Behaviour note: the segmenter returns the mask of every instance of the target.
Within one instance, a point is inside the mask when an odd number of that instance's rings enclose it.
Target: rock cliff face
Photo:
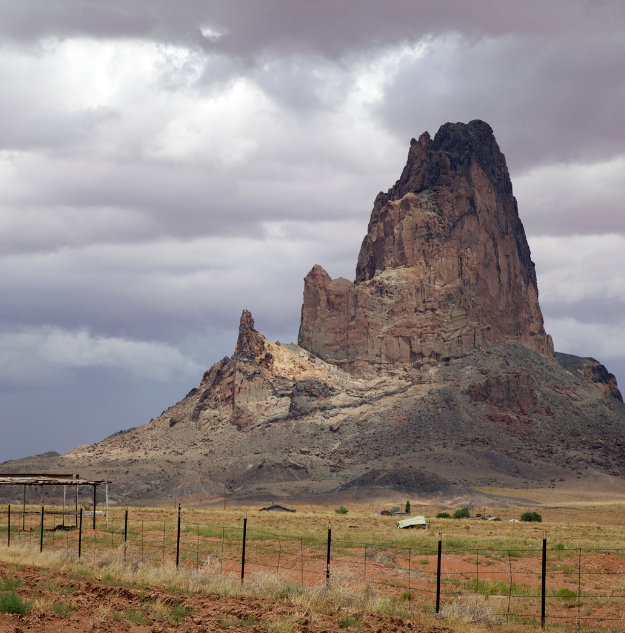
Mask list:
[[[526,487],[582,486],[619,487],[625,476],[625,407],[614,377],[598,361],[555,352],[543,327],[534,269],[503,157],[486,123],[443,125],[433,141],[426,133],[411,145],[407,166],[393,188],[377,197],[358,263],[355,282],[331,278],[318,265],[306,276],[299,345],[270,343],[255,328],[251,313],[243,310],[234,354],[215,363],[186,397],[146,425],[120,432],[99,442],[45,458],[47,472],[78,472],[91,478],[112,480],[111,497],[119,503],[147,503],[177,495],[184,504],[220,501],[224,488],[241,501],[288,497],[318,502],[385,499],[396,493],[459,499],[473,486]],[[3,465],[5,472],[42,471],[38,458]]]
[[[480,120],[469,123],[444,124],[432,140],[427,132],[411,144],[408,160],[400,178],[390,190],[377,196],[358,260],[355,283],[341,278],[334,280],[318,265],[306,276],[298,345],[354,374],[362,376],[466,356],[476,350],[486,350],[510,340],[519,341],[545,356],[553,357],[553,345],[543,326],[535,271],[504,158],[488,125]]]

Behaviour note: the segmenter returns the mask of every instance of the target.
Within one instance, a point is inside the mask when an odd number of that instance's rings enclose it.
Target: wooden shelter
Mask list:
[[[93,480],[81,479],[78,474],[23,473],[0,473],[0,485],[6,486],[10,485],[23,487],[22,529],[25,529],[26,501],[26,486],[41,486],[41,502],[43,506],[43,486],[54,486],[58,489],[63,485],[63,509],[62,513],[64,526],[66,515],[75,517],[75,521],[77,525],[78,507],[78,489],[82,486],[91,486],[93,490],[93,528],[95,529],[96,520],[97,492],[98,486],[105,485],[106,518],[108,526],[108,485],[112,482],[104,480]],[[66,510],[66,494],[68,486],[75,488],[75,511]]]

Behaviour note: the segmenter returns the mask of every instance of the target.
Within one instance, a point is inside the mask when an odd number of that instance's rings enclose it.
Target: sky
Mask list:
[[[444,122],[488,121],[506,158],[538,276],[540,303],[557,351],[598,358],[625,386],[625,124],[625,4],[620,0],[215,0],[0,0],[0,461],[96,442],[119,430],[147,423],[198,385],[204,370],[234,350],[241,309],[251,310],[259,330],[271,340],[296,342],[304,277],[314,264],[321,264],[331,276],[353,279],[357,256],[376,194],[393,186],[405,163],[410,140],[427,130],[433,136]]]

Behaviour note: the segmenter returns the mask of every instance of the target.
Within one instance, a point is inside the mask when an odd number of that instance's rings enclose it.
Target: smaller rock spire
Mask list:
[[[254,359],[261,355],[265,349],[265,338],[258,332],[254,329],[254,320],[250,311],[244,309],[241,316],[237,343],[233,357],[239,359]]]

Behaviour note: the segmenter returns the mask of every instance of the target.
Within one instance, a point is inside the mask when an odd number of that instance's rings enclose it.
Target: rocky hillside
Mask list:
[[[188,502],[216,500],[226,488],[238,500],[257,500],[284,496],[322,500],[383,499],[392,491],[414,497],[459,497],[480,486],[531,487],[598,480],[604,485],[619,485],[625,472],[625,407],[613,376],[597,360],[553,352],[551,339],[544,330],[534,267],[503,156],[488,124],[445,124],[432,140],[427,133],[411,143],[407,165],[394,187],[377,196],[358,262],[355,281],[332,280],[319,265],[306,276],[298,345],[271,343],[255,330],[252,315],[244,310],[234,354],[217,362],[187,396],[150,423],[45,460],[46,469],[113,479],[112,496],[121,502],[146,503],[173,496],[175,484]],[[29,459],[3,464],[3,471],[33,468]]]

